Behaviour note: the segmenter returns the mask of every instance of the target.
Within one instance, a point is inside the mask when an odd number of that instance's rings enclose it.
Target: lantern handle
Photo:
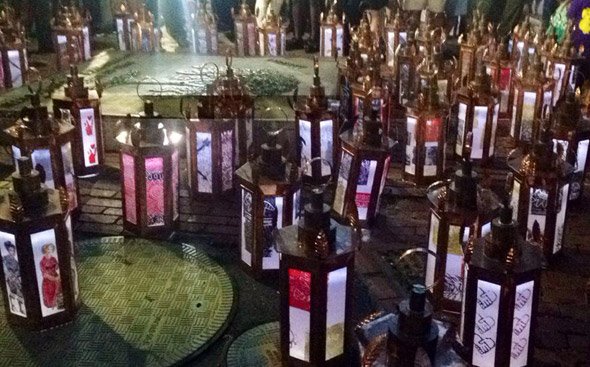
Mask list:
[[[264,110],[265,113],[274,110],[278,110],[282,113],[285,118],[285,123],[288,123],[289,118],[288,115],[282,107],[278,106],[269,106],[268,108],[267,106]]]
[[[161,97],[163,92],[163,87],[161,83],[155,78],[151,76],[146,76],[137,83],[136,88],[136,93],[139,98],[144,102],[147,100],[140,94],[140,86],[145,83],[144,82],[148,81],[152,81],[157,83],[159,87],[159,97]]]
[[[211,65],[214,67],[215,71],[215,75],[214,79],[217,79],[219,76],[219,69],[218,65],[212,62],[208,62],[201,65],[201,67],[199,69],[200,78],[203,84],[207,84],[204,77],[204,72],[206,66]]]
[[[440,259],[440,256],[435,252],[429,249],[421,247],[415,247],[406,250],[398,257],[393,266],[397,268],[400,262],[405,258],[416,253],[419,253],[434,256],[437,261]],[[430,290],[437,286],[441,282],[441,278],[434,281],[432,285],[428,286],[424,285],[426,290]]]
[[[326,187],[330,185],[332,183],[333,179],[333,167],[331,162],[324,158],[319,156],[318,156],[311,159],[307,159],[307,158],[304,159],[303,174],[310,172],[309,176],[313,176],[311,171],[313,162],[320,161],[323,163],[325,163],[329,166],[330,170],[330,179],[324,184],[320,186],[325,187]]]

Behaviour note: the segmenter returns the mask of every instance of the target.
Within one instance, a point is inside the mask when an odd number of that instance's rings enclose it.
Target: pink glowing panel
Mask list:
[[[80,117],[83,149],[84,155],[84,161],[85,167],[90,167],[98,165],[99,157],[97,147],[96,124],[95,113],[94,109],[90,108],[80,109]]]
[[[23,73],[21,67],[20,53],[19,50],[9,50],[7,53],[11,75],[12,83],[14,88],[22,86],[23,82]]]
[[[311,273],[295,269],[289,269],[289,314],[290,340],[289,355],[300,360],[309,361],[310,325],[311,282]]]
[[[137,224],[136,192],[135,171],[135,166],[134,157],[124,153],[122,157],[123,167],[124,193],[125,198],[124,202],[125,208],[125,219],[129,222],[133,224]]]
[[[171,157],[172,163],[172,192],[173,198],[172,202],[173,208],[173,215],[174,219],[178,218],[179,214],[178,207],[178,201],[179,179],[179,155],[177,150],[175,150]]]
[[[156,226],[161,226],[165,224],[164,217],[164,183],[163,162],[163,158],[159,157],[145,158],[146,183],[147,225],[151,227]]]

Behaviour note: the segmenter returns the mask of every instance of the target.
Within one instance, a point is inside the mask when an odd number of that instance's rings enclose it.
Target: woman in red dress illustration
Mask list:
[[[42,246],[43,257],[40,263],[40,267],[43,279],[42,284],[42,296],[45,307],[52,308],[61,307],[58,303],[58,299],[61,295],[61,282],[59,272],[59,265],[56,257],[54,257],[55,247],[53,244],[46,244]]]

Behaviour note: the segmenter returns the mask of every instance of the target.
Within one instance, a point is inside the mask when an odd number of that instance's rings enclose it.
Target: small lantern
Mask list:
[[[361,78],[365,63],[361,56],[358,46],[358,40],[354,36],[350,43],[349,53],[344,62],[337,61],[338,73],[338,89],[340,97],[340,105],[339,114],[340,126],[343,128],[353,124],[354,118],[354,107],[352,101],[352,83],[357,81]]]
[[[400,10],[399,8],[392,20],[389,16],[386,20],[385,29],[385,40],[386,56],[386,62],[387,66],[391,67],[395,67],[396,56],[396,52],[399,46],[405,43],[408,35],[408,30],[401,18]]]
[[[54,46],[56,50],[57,70],[67,69],[72,64],[78,64],[90,60],[91,56],[90,34],[89,27],[89,18],[83,16],[78,8],[74,6],[64,6],[58,12],[55,18],[53,18],[51,23]]]
[[[396,100],[399,107],[403,108],[410,101],[416,96],[414,95],[416,88],[416,73],[420,60],[419,53],[415,41],[414,32],[409,32],[407,36],[407,42],[401,44],[396,51],[396,56],[395,71],[397,83],[397,87],[395,93],[397,96]]]
[[[497,97],[497,91],[492,89],[490,77],[486,72],[485,64],[481,63],[477,74],[474,80],[467,86],[461,88],[457,94],[458,110],[458,120],[457,137],[455,145],[455,154],[460,157],[464,155],[464,150],[466,146],[466,137],[468,133],[472,133],[473,141],[470,147],[471,159],[487,162],[493,159],[495,150],[496,134],[498,125],[499,105]]]
[[[461,169],[457,170],[451,180],[433,184],[428,188],[427,195],[431,205],[428,249],[438,256],[427,258],[426,275],[426,280],[425,284],[433,289],[433,296],[437,308],[452,313],[459,313],[461,309],[462,283],[463,247],[469,237],[480,238],[490,232],[492,219],[496,217],[499,206],[499,201],[493,192],[478,185],[479,177],[472,169],[472,165],[468,148],[466,148]],[[472,139],[469,133],[467,141]]]
[[[162,36],[160,30],[155,25],[154,15],[147,8],[144,3],[133,15],[133,21],[130,25],[131,39],[130,43],[131,45],[130,49],[135,52],[155,52],[161,50],[161,38]]]
[[[467,246],[463,274],[463,304],[457,349],[469,365],[478,366],[529,366],[533,364],[533,342],[535,331],[540,288],[542,255],[538,248],[529,242],[524,242],[517,234],[517,224],[512,218],[511,207],[506,199],[499,218],[493,219],[491,234],[476,240],[471,240]]]
[[[41,83],[39,88],[35,94],[30,88],[31,106],[25,107],[21,119],[17,120],[14,125],[4,130],[5,134],[12,148],[12,153],[16,168],[18,172],[17,159],[25,155],[30,156],[34,169],[40,172],[41,182],[51,189],[66,188],[69,198],[69,209],[75,217],[79,210],[79,198],[78,183],[75,174],[72,152],[72,147],[75,136],[75,127],[66,119],[55,119],[49,115],[47,107],[40,104]]]
[[[538,38],[535,42],[538,48],[538,52],[542,62],[547,73],[547,77],[552,77],[551,62],[552,53],[557,44],[554,32],[554,27],[548,26],[547,34],[541,33],[537,35]]]
[[[368,13],[365,13],[361,18],[360,22],[357,28],[353,31],[350,32],[353,33],[352,37],[357,39],[358,43],[358,49],[361,57],[366,63],[374,47],[378,43],[376,39],[376,35],[372,32]]]
[[[527,61],[532,55],[536,53],[536,48],[534,43],[535,37],[529,20],[526,16],[521,24],[516,26],[513,33],[513,38],[509,42],[509,47],[514,68],[514,73],[518,75],[521,74],[526,74],[528,65]]]
[[[340,135],[342,152],[334,197],[333,211],[338,219],[343,219],[350,209],[350,203],[355,203],[358,210],[358,216],[363,225],[371,225],[377,215],[379,199],[385,184],[390,161],[390,152],[394,142],[389,138],[384,136],[381,122],[374,111],[369,115],[363,116],[362,120],[355,125],[354,131],[346,131]]]
[[[299,137],[301,142],[300,167],[303,167],[315,157],[320,157],[321,161],[311,165],[311,172],[304,171],[303,181],[313,181],[311,177],[321,177],[321,182],[312,182],[315,184],[325,183],[331,177],[332,169],[336,165],[338,154],[338,130],[337,121],[333,113],[329,110],[324,88],[320,80],[318,59],[314,57],[314,82],[310,89],[310,93],[304,105],[296,106],[295,110],[296,128],[296,133]],[[324,162],[329,164],[322,164]]]
[[[572,35],[573,31],[568,26],[565,37],[562,43],[559,47],[554,47],[549,58],[549,69],[554,71],[552,76],[555,82],[553,96],[553,106],[555,106],[560,98],[566,95],[567,90],[570,89],[575,90],[576,86],[576,81],[579,65],[581,58],[573,45]]]
[[[247,56],[256,56],[257,51],[256,50],[257,35],[256,28],[257,26],[256,21],[256,17],[251,13],[250,9],[245,0],[242,1],[238,14],[232,11],[234,22],[237,55],[240,57]]]
[[[17,18],[14,9],[5,5],[0,8],[0,88],[14,88],[22,86],[27,81],[28,67],[26,44],[25,31],[24,27]]]
[[[450,105],[453,98],[453,89],[455,81],[456,63],[454,60],[446,60],[443,55],[442,49],[443,45],[442,44],[438,46],[432,46],[431,53],[433,59],[432,63],[436,66],[437,71],[437,78],[439,101],[445,105]]]
[[[513,102],[510,135],[514,140],[516,146],[525,146],[532,143],[533,133],[540,128],[536,125],[541,118],[546,106],[550,107],[553,99],[554,82],[546,78],[543,70],[543,66],[538,55],[534,53],[530,67],[525,66],[528,71],[524,74],[518,75],[514,82]],[[527,59],[524,64],[528,64]]]
[[[472,29],[468,34],[466,38],[462,35],[459,38],[460,51],[457,70],[459,79],[459,86],[465,85],[474,79],[477,65],[477,58],[478,50],[482,45],[482,41],[481,36],[476,29]]]
[[[503,41],[497,49],[494,56],[493,54],[486,62],[486,73],[491,77],[492,88],[498,92],[498,98],[499,108],[498,117],[504,119],[511,117],[513,104],[512,99],[514,97],[512,93],[513,91],[512,86],[514,77],[513,72],[513,65],[507,49],[507,44]]]
[[[121,130],[115,139],[121,144],[120,155],[121,179],[121,188],[123,196],[123,229],[142,236],[165,237],[172,232],[179,216],[178,204],[179,186],[179,155],[176,144],[182,139],[182,135],[163,126],[165,121],[154,109],[152,101],[145,101],[144,112],[139,114],[139,122],[132,124],[130,116],[121,127]]]
[[[285,52],[287,31],[286,25],[282,23],[281,19],[275,14],[273,9],[270,10],[263,22],[262,27],[258,28],[258,32],[259,56],[284,56]]]
[[[218,51],[218,44],[217,21],[215,15],[212,11],[210,1],[202,0],[196,3],[196,7],[195,12],[191,14],[191,44],[192,52],[203,55],[215,55]]]
[[[113,6],[112,11],[116,26],[119,50],[124,51],[132,50],[131,39],[132,41],[131,32],[134,23],[133,10],[127,0],[118,0]]]
[[[345,366],[349,360],[348,345],[348,335],[351,319],[351,296],[354,272],[354,251],[360,236],[360,228],[356,219],[351,215],[352,228],[338,224],[330,218],[330,207],[322,202],[324,191],[319,188],[313,188],[310,202],[304,206],[304,213],[298,224],[276,230],[277,250],[280,254],[280,303],[281,351],[283,363],[287,365],[308,366]]]
[[[12,176],[14,190],[3,197],[0,214],[0,251],[3,263],[0,280],[5,302],[6,314],[9,324],[35,330],[47,329],[70,322],[75,318],[78,308],[78,286],[76,266],[74,258],[67,194],[63,191],[48,189],[41,183],[41,173],[33,169],[31,158],[23,156],[16,160],[18,169]]]
[[[99,173],[104,162],[104,153],[102,129],[102,121],[100,107],[100,98],[96,90],[90,90],[84,86],[84,78],[78,75],[78,70],[76,66],[71,66],[70,73],[67,78],[67,83],[63,94],[53,96],[53,104],[54,116],[64,119],[67,117],[61,114],[61,110],[67,110],[72,119],[76,132],[76,137],[72,142],[72,147],[74,155],[74,168],[75,172],[78,177],[93,176]]]
[[[344,29],[343,25],[335,11],[335,7],[336,1],[330,7],[328,14],[324,17],[322,13],[320,16],[320,56],[323,57],[336,59],[343,56]]]
[[[273,232],[277,229],[295,224],[299,211],[298,207],[300,192],[299,174],[296,162],[288,163],[282,155],[282,146],[276,143],[277,131],[268,135],[268,142],[261,146],[261,155],[257,160],[248,162],[236,171],[236,176],[241,188],[242,205],[241,236],[241,259],[256,275],[260,275],[264,270],[279,270],[279,255],[276,250]]]
[[[550,260],[561,251],[563,244],[571,175],[573,168],[560,158],[561,153],[553,152],[552,132],[546,127],[541,134],[541,139],[534,144],[531,152],[525,155],[520,149],[516,149],[508,156],[507,161],[509,168],[514,174],[514,182],[512,192],[512,206],[514,210],[514,218],[519,224],[519,232],[523,237],[541,247],[546,258]]]
[[[407,104],[406,120],[407,138],[405,149],[405,160],[403,174],[404,179],[409,180],[419,185],[429,184],[439,179],[443,173],[445,136],[445,120],[444,107],[439,102],[437,78],[437,72],[430,58],[426,57],[420,66],[418,72],[421,82],[421,92],[418,98]]]

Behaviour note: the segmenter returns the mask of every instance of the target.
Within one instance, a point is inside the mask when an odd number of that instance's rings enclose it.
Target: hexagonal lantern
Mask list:
[[[454,151],[456,156],[463,157],[466,144],[466,137],[469,132],[473,137],[473,142],[470,147],[471,159],[486,163],[492,160],[494,156],[499,114],[499,103],[497,90],[492,89],[491,81],[489,76],[486,72],[486,66],[481,62],[475,79],[458,91],[456,99],[458,106],[458,122],[456,142]]]
[[[335,2],[331,5],[326,17],[322,13],[320,16],[320,56],[323,57],[336,59],[344,55],[344,27],[337,14],[335,8]]]
[[[116,27],[119,50],[123,51],[127,51],[131,50],[131,29],[134,23],[133,10],[132,8],[133,4],[129,4],[127,0],[117,0],[116,2],[112,2],[112,11]]]
[[[451,180],[436,182],[428,188],[427,195],[431,205],[430,216],[428,249],[438,256],[429,256],[427,260],[425,284],[432,289],[435,306],[440,310],[452,313],[459,313],[461,309],[462,285],[463,247],[469,237],[480,238],[490,232],[492,219],[496,217],[499,206],[499,200],[493,192],[478,185],[479,176],[473,171],[467,148],[461,169],[457,170]]]
[[[372,32],[368,13],[364,13],[361,17],[359,25],[355,29],[351,30],[352,39],[356,39],[358,42],[358,50],[362,59],[367,62],[371,52],[374,48],[378,41],[376,34]]]
[[[504,119],[512,116],[512,109],[513,89],[511,88],[514,76],[513,73],[513,66],[512,61],[508,52],[508,46],[506,42],[501,42],[494,54],[485,62],[486,66],[486,73],[491,77],[492,88],[498,92],[499,113],[498,117]]]
[[[530,57],[532,55],[536,53],[536,48],[534,43],[535,39],[534,32],[532,29],[529,18],[526,16],[522,23],[518,25],[514,28],[512,39],[509,42],[509,49],[514,67],[514,73],[518,75],[521,74],[526,74],[528,66],[526,62]]]
[[[385,22],[385,35],[384,39],[386,52],[385,53],[387,67],[395,67],[396,59],[396,52],[399,46],[406,42],[408,31],[408,26],[403,22],[399,7],[394,17],[395,18],[388,17]]]
[[[151,11],[148,10],[144,3],[136,9],[136,10],[133,14],[133,21],[128,23],[130,30],[130,50],[136,52],[155,52],[161,50],[161,39],[162,35],[160,31],[156,26],[156,22]]]
[[[84,86],[84,78],[78,75],[78,70],[76,66],[71,66],[66,85],[63,94],[54,94],[52,98],[54,116],[64,119],[70,119],[74,126],[76,131],[76,136],[72,143],[74,162],[74,171],[78,177],[93,176],[99,173],[104,163],[104,154],[101,111],[100,108],[100,97],[97,91]],[[69,116],[62,115],[62,111],[69,111]]]
[[[355,249],[360,239],[360,228],[353,214],[349,217],[353,228],[340,225],[330,218],[330,207],[322,202],[323,190],[319,188],[313,188],[310,202],[305,205],[303,217],[299,219],[299,223],[276,230],[277,250],[280,254],[280,345],[283,363],[292,366],[343,366],[349,361],[348,344],[348,331],[351,321],[352,291]]]
[[[75,261],[71,222],[68,209],[68,198],[64,190],[59,191],[47,188],[41,184],[41,173],[33,169],[31,158],[24,156],[17,159],[18,170],[12,176],[14,190],[5,195],[0,205],[0,252],[3,264],[0,279],[7,320],[11,325],[34,330],[46,329],[70,322],[74,319],[79,307],[79,298],[77,267]]]
[[[565,96],[568,89],[575,90],[576,84],[576,79],[578,75],[579,64],[582,58],[573,45],[572,35],[573,31],[570,27],[567,27],[566,34],[564,39],[559,47],[554,47],[548,59],[548,68],[553,71],[552,76],[554,80],[553,105],[555,106],[558,100],[563,96]]]
[[[439,101],[445,105],[450,105],[453,98],[453,94],[456,80],[455,76],[457,63],[453,60],[445,59],[442,51],[444,43],[440,45],[432,45],[430,53],[433,59],[432,63],[436,66],[437,71],[437,78]]]
[[[554,152],[563,152],[560,158],[573,166],[574,170],[571,181],[569,196],[569,201],[579,201],[583,195],[584,181],[588,159],[590,136],[590,120],[582,118],[581,109],[582,108],[578,97],[573,90],[569,90],[564,98],[559,101],[555,107],[552,117],[552,126],[554,133]]]
[[[478,48],[482,46],[481,41],[481,36],[477,28],[477,22],[474,18],[472,25],[472,29],[468,34],[466,38],[462,35],[459,37],[460,51],[458,62],[457,72],[459,80],[459,86],[465,85],[474,79],[477,65],[477,58]]]
[[[280,17],[275,14],[273,9],[270,9],[270,11],[264,19],[262,27],[258,28],[258,34],[259,56],[270,56],[274,57],[279,56],[284,56],[286,51],[286,42],[287,30],[286,25],[282,22]]]
[[[540,140],[536,140],[530,153],[526,154],[520,149],[516,149],[510,153],[507,159],[508,166],[514,174],[514,180],[511,205],[514,209],[514,218],[519,224],[520,235],[541,247],[546,258],[549,262],[562,250],[563,244],[571,176],[573,169],[571,165],[560,158],[561,153],[555,153],[553,149],[552,132],[548,127],[541,132]]]
[[[554,85],[553,80],[547,79],[543,70],[543,65],[538,55],[534,53],[530,67],[527,66],[529,58],[525,59],[525,64],[526,74],[517,76],[513,84],[513,103],[510,134],[514,141],[516,146],[525,147],[533,143],[533,135],[540,127],[536,125],[540,120],[547,106],[551,106],[553,97]]]
[[[40,172],[41,182],[51,189],[66,188],[69,198],[69,209],[75,217],[79,211],[79,199],[78,182],[75,174],[72,151],[73,140],[75,139],[75,128],[69,121],[62,119],[57,119],[49,115],[47,107],[40,104],[40,97],[41,83],[36,94],[30,89],[31,106],[25,107],[21,118],[16,121],[14,125],[4,130],[4,134],[12,148],[12,154],[17,172],[18,172],[17,159],[24,155],[30,156],[35,169]]]
[[[311,164],[311,172],[303,171],[303,180],[315,184],[325,183],[332,176],[332,167],[335,167],[338,155],[338,128],[337,119],[333,112],[329,110],[324,88],[321,83],[319,75],[319,66],[318,59],[314,57],[314,80],[313,84],[310,88],[310,93],[304,105],[295,105],[296,136],[299,136],[301,144],[300,160],[299,164],[302,168],[315,157],[319,157],[324,161]],[[319,182],[313,182],[313,177],[320,178]],[[323,162],[329,163],[329,165],[323,164]]]
[[[13,8],[3,4],[0,8],[0,88],[13,88],[22,86],[27,81],[28,67],[26,44],[25,30]]]
[[[261,155],[255,160],[249,161],[235,172],[237,180],[240,184],[242,201],[241,240],[241,259],[255,275],[261,275],[263,271],[279,269],[279,255],[276,251],[273,233],[275,229],[284,227],[294,224],[299,213],[298,209],[300,192],[299,172],[296,162],[288,162],[282,155],[282,146],[276,143],[276,133],[270,133],[267,142],[261,146]]]
[[[191,13],[191,25],[190,34],[191,48],[192,52],[203,55],[215,55],[218,51],[218,38],[216,17],[212,10],[210,1],[202,0],[195,3],[195,8],[193,13]]]
[[[354,202],[358,210],[358,217],[363,225],[371,225],[375,219],[378,211],[380,196],[384,187],[390,161],[390,152],[394,142],[383,134],[381,122],[373,111],[370,116],[366,115],[358,122],[353,131],[346,131],[340,135],[342,152],[336,185],[332,210],[338,219],[343,220],[350,210],[349,206]]]
[[[123,229],[147,237],[167,237],[173,230],[179,216],[178,206],[179,188],[179,154],[176,144],[182,139],[182,135],[165,126],[166,121],[154,110],[152,101],[146,101],[144,105],[144,111],[139,114],[139,122],[134,122],[130,116],[120,124],[120,131],[116,138],[120,145],[121,188],[123,201]]]
[[[396,51],[395,74],[395,79],[397,82],[395,93],[396,108],[404,108],[407,103],[415,97],[416,83],[416,71],[420,61],[420,57],[414,36],[414,32],[409,32],[407,36],[406,42],[401,44]]]
[[[58,70],[68,69],[71,64],[78,64],[87,61],[91,58],[91,50],[89,25],[90,21],[88,17],[82,15],[81,11],[76,6],[65,6],[60,8],[56,15],[51,22],[52,36],[56,53],[57,66]]]
[[[241,57],[246,56],[256,56],[257,52],[256,46],[257,40],[257,30],[256,17],[251,13],[250,9],[245,0],[242,0],[241,5],[238,12],[235,14],[232,7],[232,14],[234,22],[234,26],[236,41],[236,49],[237,55]]]
[[[361,78],[365,63],[361,56],[360,51],[358,48],[358,40],[354,36],[350,43],[349,53],[344,62],[337,61],[338,73],[338,88],[340,103],[339,113],[338,115],[341,128],[354,124],[354,107],[352,101],[352,83],[357,81]]]
[[[491,233],[483,238],[472,240],[467,245],[463,275],[463,304],[457,350],[471,366],[532,366],[534,349],[532,343],[535,333],[539,297],[542,254],[538,247],[529,242],[524,242],[517,234],[517,224],[512,218],[511,209],[507,199],[499,217],[493,220]]]

